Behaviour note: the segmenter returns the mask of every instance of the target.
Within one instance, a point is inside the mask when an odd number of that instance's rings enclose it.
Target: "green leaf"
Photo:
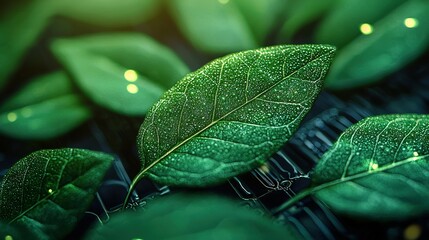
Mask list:
[[[316,0],[290,0],[288,3],[287,9],[285,12],[286,20],[280,30],[279,37],[282,40],[290,40],[296,33],[299,30],[306,25],[314,21],[319,18],[327,12],[329,12],[330,8],[336,4],[338,0],[322,0],[324,1]]]
[[[260,215],[256,211],[252,211],[230,200],[214,196],[197,196],[177,195],[156,200],[148,203],[147,210],[140,210],[133,212],[126,212],[118,214],[111,219],[106,225],[98,227],[88,234],[86,239],[146,239],[144,240],[161,239],[181,240],[190,239],[194,240],[221,239],[232,239],[237,240],[246,239],[301,239],[290,225],[286,225],[282,226],[277,224],[272,220]]]
[[[377,1],[367,0],[343,0],[336,4],[328,16],[322,22],[316,32],[315,36],[316,42],[335,45],[337,47],[341,47],[345,45],[361,34],[360,30],[360,26],[366,23],[371,25],[381,19],[387,14],[399,5],[405,1],[403,0]]]
[[[91,114],[90,110],[86,107],[78,95],[73,93],[70,81],[63,72],[55,72],[35,79],[6,101],[0,107],[0,133],[16,138],[25,139],[48,139],[53,138],[68,132],[90,118]]]
[[[52,48],[56,56],[70,73],[81,89],[96,103],[116,112],[129,115],[144,115],[153,104],[159,99],[162,94],[189,71],[182,61],[171,51],[148,37],[137,33],[124,33],[122,34],[102,34],[86,37],[58,40],[54,42]]]
[[[247,23],[245,18],[241,13],[237,5],[231,0],[208,0],[204,1],[198,0],[170,0],[168,1],[172,15],[175,19],[178,26],[194,47],[206,52],[215,53],[226,53],[254,48],[258,45],[250,27]]]
[[[381,79],[387,75],[399,69],[421,55],[427,47],[429,42],[429,2],[422,0],[415,0],[411,1],[406,1],[400,6],[384,18],[374,24],[372,34],[366,35],[362,35],[346,46],[338,53],[326,82],[326,87],[333,89],[346,89],[361,86],[375,82]]]
[[[268,35],[273,29],[276,25],[279,18],[285,9],[287,2],[283,0],[266,0],[262,1],[258,0],[229,0],[229,4],[235,4],[245,19],[252,32],[255,39],[259,45],[263,45]]]
[[[58,14],[99,26],[110,27],[116,27],[134,25],[138,24],[152,17],[156,13],[160,3],[160,0],[83,0],[62,0],[60,1],[52,1],[52,4],[56,5]]]
[[[11,75],[17,68],[24,54],[32,45],[36,40],[38,36],[47,23],[53,11],[52,7],[46,1],[33,1],[35,2],[18,5],[9,10],[5,16],[2,16],[0,23],[0,90],[5,86]]]
[[[345,131],[331,149],[323,155],[321,160],[316,166],[312,175],[313,187],[306,193],[313,193],[315,197],[323,201],[335,212],[356,217],[378,220],[391,220],[396,221],[429,212],[429,158],[429,115],[386,115],[366,118]]]
[[[289,46],[285,45],[265,48],[233,54],[213,61],[195,72],[189,74],[165,94],[161,99],[149,112],[139,131],[138,142],[139,152],[142,163],[142,170],[134,180],[133,185],[146,175],[158,182],[172,185],[203,186],[218,183],[238,174],[248,171],[261,164],[288,140],[312,105],[320,90],[334,53],[334,48],[324,45],[307,45]]]
[[[113,156],[97,152],[79,149],[60,149],[56,150],[43,150],[33,153],[19,161],[9,169],[1,183],[0,194],[0,220],[32,232],[36,239],[61,239],[69,233],[91,203],[94,196],[113,160]]]

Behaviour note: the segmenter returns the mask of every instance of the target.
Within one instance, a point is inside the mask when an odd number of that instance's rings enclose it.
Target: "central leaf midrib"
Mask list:
[[[332,53],[332,51],[323,54],[313,59],[303,66],[302,66],[288,75],[284,77],[279,81],[266,89],[249,100],[235,108],[230,111],[223,116],[215,120],[210,123],[205,127],[185,139],[178,144],[173,147],[145,168],[137,175],[135,179],[138,180],[142,178],[144,174],[159,162],[180,147],[196,136],[200,134],[221,120],[250,103],[257,98],[266,93],[299,71],[314,61]]]

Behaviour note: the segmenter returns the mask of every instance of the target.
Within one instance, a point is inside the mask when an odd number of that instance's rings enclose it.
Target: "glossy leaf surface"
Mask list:
[[[327,87],[333,89],[345,89],[357,87],[376,82],[391,73],[399,69],[411,61],[417,58],[429,45],[429,3],[428,1],[420,0],[414,0],[412,1],[406,1],[383,19],[374,24],[372,33],[368,35],[363,35],[359,37],[339,51],[326,82]]]
[[[13,138],[28,139],[47,139],[59,136],[67,132],[81,124],[91,116],[91,112],[84,104],[78,95],[73,92],[70,81],[64,72],[55,72],[32,80],[24,87],[10,98],[0,105],[0,132]]]
[[[54,41],[53,48],[55,54],[80,87],[95,103],[120,113],[130,115],[144,115],[151,106],[159,99],[162,94],[189,71],[182,61],[170,50],[144,35],[135,33],[126,34],[103,34],[73,39],[66,39]]]
[[[313,176],[314,187],[313,192],[317,198],[323,201],[336,212],[348,215],[379,220],[397,220],[429,212],[429,161],[429,115],[386,115],[367,118],[354,125],[345,131],[331,149],[322,158],[315,168]]]
[[[235,202],[223,198],[212,196],[193,196],[179,195],[155,200],[147,205],[147,210],[140,210],[133,212],[126,212],[118,214],[111,219],[106,225],[98,227],[89,234],[85,239],[143,239],[147,240],[168,239],[183,240],[187,239],[192,240],[228,239],[232,240],[267,239],[301,239],[289,225],[282,226],[254,211],[247,209]]]
[[[0,221],[21,227],[32,233],[36,239],[60,239],[72,230],[74,226],[89,206],[106,172],[113,161],[113,157],[102,153],[79,149],[60,149],[56,150],[43,150],[33,153],[22,159],[9,169],[1,183],[0,194]]]
[[[143,167],[135,182],[146,174],[157,182],[173,185],[202,186],[218,183],[238,174],[248,171],[261,164],[288,140],[312,105],[320,90],[334,53],[334,48],[323,45],[305,45],[289,46],[285,45],[265,48],[233,54],[213,61],[195,72],[189,74],[165,94],[157,104],[150,111],[140,129],[138,140],[139,151]]]

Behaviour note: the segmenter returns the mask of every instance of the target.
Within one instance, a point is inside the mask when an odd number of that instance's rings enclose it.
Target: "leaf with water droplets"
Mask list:
[[[113,215],[111,220],[106,225],[97,227],[88,234],[85,239],[93,240],[122,239],[180,239],[184,240],[231,239],[238,240],[281,239],[302,239],[291,225],[286,224],[282,225],[256,211],[239,205],[240,203],[216,196],[176,195],[149,202],[145,210],[131,211]]]
[[[429,158],[429,115],[385,115],[366,118],[345,131],[329,151],[323,155],[321,160],[316,166],[312,175],[313,187],[306,193],[313,193],[315,197],[323,201],[335,212],[352,216],[377,220],[398,220],[422,214],[429,212]]]
[[[63,39],[55,41],[52,48],[56,56],[84,92],[96,103],[113,111],[128,115],[144,115],[151,106],[159,99],[162,94],[189,71],[185,64],[170,50],[144,35],[136,33],[124,33],[120,34],[102,34],[72,39]]]
[[[33,139],[37,140],[53,138],[61,135],[71,130],[81,124],[91,116],[91,112],[84,104],[80,97],[74,93],[71,82],[64,72],[54,72],[37,78],[32,80],[15,94],[0,105],[0,133],[7,135],[14,138],[25,139]]]
[[[238,174],[248,171],[264,162],[285,143],[295,130],[312,105],[322,86],[324,77],[327,72],[334,53],[334,48],[326,45],[284,45],[264,48],[232,54],[215,60],[196,71],[187,75],[165,94],[161,99],[149,112],[139,131],[138,142],[139,152],[142,164],[142,170],[134,180],[133,185],[145,175],[158,182],[172,185],[203,186],[218,183]]]
[[[31,154],[20,160],[10,168],[2,180],[0,190],[0,221],[22,228],[32,233],[35,239],[60,239],[70,232],[91,203],[94,196],[113,160],[112,156],[102,153],[79,149],[59,149],[57,150],[42,150]]]
[[[331,70],[326,80],[326,87],[332,89],[348,89],[373,83],[380,80],[409,63],[426,51],[424,51],[429,45],[429,1],[423,0],[417,0],[413,1],[406,1],[389,14],[374,24],[372,32],[368,30],[367,35],[360,35],[339,51]]]

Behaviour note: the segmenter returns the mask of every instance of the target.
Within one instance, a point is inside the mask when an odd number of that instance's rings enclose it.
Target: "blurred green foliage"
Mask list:
[[[152,104],[173,84],[189,71],[185,63],[193,63],[192,68],[198,67],[219,55],[269,45],[293,43],[326,43],[337,46],[339,51],[327,80],[326,87],[335,90],[355,88],[373,84],[405,66],[426,52],[429,41],[429,14],[429,3],[425,0],[392,0],[388,1],[352,0],[270,0],[266,1],[252,0],[120,0],[55,1],[51,0],[25,1],[15,1],[7,0],[0,12],[0,89],[10,97],[9,88],[16,92],[23,80],[20,76],[36,79],[38,74],[56,70],[66,72],[74,84],[79,87],[76,93],[83,94],[99,106],[124,115],[143,116]],[[53,64],[40,71],[28,68],[23,62],[37,63],[47,55],[56,58],[61,65]],[[136,82],[126,81],[126,71],[137,76]],[[7,112],[3,112],[3,124],[8,124]],[[28,51],[36,48],[43,48],[38,53]],[[12,134],[15,130],[9,127],[11,136],[16,137],[20,134]],[[52,53],[49,48],[49,43],[53,43]],[[24,126],[28,119],[21,118]],[[27,106],[36,104],[28,100]],[[38,73],[25,75],[26,71]],[[39,108],[43,113],[49,109]],[[44,131],[41,123],[40,132]]]

